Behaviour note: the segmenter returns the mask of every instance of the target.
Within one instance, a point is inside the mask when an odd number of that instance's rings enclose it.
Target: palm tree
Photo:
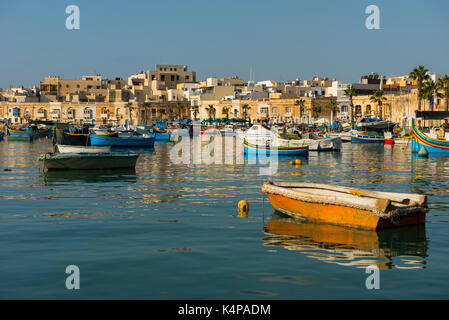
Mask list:
[[[313,105],[312,108],[313,116],[316,120],[318,118],[320,113],[321,113],[322,109],[320,105]]]
[[[193,112],[194,116],[194,120],[197,120],[197,115],[199,112],[199,106],[191,106],[191,111]]]
[[[422,90],[423,82],[429,79],[430,78],[428,74],[428,69],[421,65],[417,66],[419,67],[413,69],[413,71],[409,73],[409,77],[412,79],[417,81],[418,91],[418,110],[421,110],[421,101],[424,97],[422,95]]]
[[[443,95],[438,91],[438,87],[436,83],[434,81],[430,80],[423,83],[423,85],[421,89],[421,97],[424,99],[429,101],[429,109],[430,111],[431,102],[433,97],[440,97],[440,99]]]
[[[176,108],[178,115],[178,120],[181,120],[182,116],[182,109],[183,109],[182,105],[178,102],[176,102]]]
[[[332,100],[328,103],[327,107],[331,112],[331,124],[333,124],[333,118],[334,114],[336,114],[338,110],[338,108],[336,100]]]
[[[449,76],[447,75],[445,75],[445,76],[437,80],[437,89],[443,91],[443,95],[445,98],[446,102],[445,111],[449,111]]]
[[[244,117],[245,121],[248,116],[248,113],[251,108],[248,104],[243,104],[242,107]]]
[[[230,108],[226,106],[222,108],[222,114],[226,115],[226,119],[229,119],[229,114]]]
[[[133,122],[132,119],[132,113],[134,109],[133,103],[132,102],[128,102],[128,103],[124,105],[125,108],[129,110],[130,122],[131,126]]]
[[[162,120],[162,116],[166,114],[166,109],[164,108],[160,108],[158,109],[157,110],[157,111],[160,115],[161,116],[161,120]]]
[[[353,97],[356,96],[357,96],[357,91],[352,87],[354,86],[350,85],[344,91],[344,95],[348,97],[349,97],[350,105],[350,109],[351,124],[353,121],[353,110],[354,106],[353,105]]]
[[[370,97],[370,101],[377,103],[379,111],[380,119],[383,119],[382,104],[386,99],[383,95],[383,90],[376,90],[372,96]]]
[[[300,110],[299,115],[300,113],[300,119],[302,119],[303,114],[305,110],[304,111],[305,103],[306,101],[303,99],[299,99],[301,100],[296,100],[295,102],[295,106],[299,106],[300,107],[299,112]]]
[[[205,108],[208,113],[210,119],[211,118],[215,118],[216,110],[213,104],[209,104],[208,107]]]
[[[144,122],[146,126],[147,123],[147,111],[146,109],[152,105],[148,102],[144,102],[140,104],[140,107],[144,109],[144,113],[145,115]]]

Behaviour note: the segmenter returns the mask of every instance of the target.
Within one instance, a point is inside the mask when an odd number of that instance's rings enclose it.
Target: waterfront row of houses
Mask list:
[[[16,123],[22,123],[31,119],[71,122],[124,124],[128,121],[133,124],[146,124],[153,120],[172,119],[241,118],[274,122],[312,123],[324,117],[328,122],[357,120],[362,117],[378,117],[387,118],[404,126],[409,126],[418,104],[418,93],[417,82],[407,76],[386,78],[375,73],[361,77],[359,83],[348,84],[332,79],[315,77],[311,80],[297,80],[283,82],[271,81],[245,81],[239,77],[221,78],[211,77],[203,81],[197,81],[196,74],[183,65],[156,65],[155,70],[150,70],[132,75],[126,80],[120,78],[106,79],[99,75],[91,76],[84,76],[79,80],[66,80],[56,76],[47,77],[40,83],[39,88],[34,87],[30,89],[19,87],[4,91],[0,89],[0,119],[7,120]],[[371,97],[376,90],[383,90],[385,99],[381,107],[372,101]],[[436,107],[446,104],[446,97],[436,97],[432,104]],[[348,96],[344,93],[350,85],[357,93],[352,98],[352,107]],[[431,75],[432,80],[437,81],[438,75]]]

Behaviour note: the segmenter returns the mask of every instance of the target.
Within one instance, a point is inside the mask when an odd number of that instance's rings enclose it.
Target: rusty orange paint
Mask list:
[[[354,228],[373,230],[377,229],[417,224],[425,222],[425,212],[411,214],[400,218],[398,223],[394,224],[390,220],[379,217],[370,211],[335,205],[324,205],[317,203],[306,202],[289,198],[281,195],[273,194],[268,194],[268,197],[273,207],[279,211],[298,218],[305,218],[311,220]]]

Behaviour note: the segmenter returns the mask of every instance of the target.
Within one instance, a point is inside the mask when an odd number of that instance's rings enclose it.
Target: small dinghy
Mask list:
[[[40,156],[38,159],[43,162],[43,166],[49,171],[58,170],[105,170],[116,169],[135,168],[137,159],[138,159],[139,155],[135,153],[108,153],[104,154],[100,153],[62,153],[56,154],[48,153]]]
[[[377,229],[425,223],[425,215],[428,210],[426,195],[385,192],[380,192],[325,184],[305,183],[275,183],[267,180],[262,187],[262,192],[267,193],[270,201],[275,210],[296,218],[313,220],[347,227],[363,229]]]

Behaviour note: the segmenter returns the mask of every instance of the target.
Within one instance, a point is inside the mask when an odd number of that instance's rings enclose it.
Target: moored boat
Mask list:
[[[155,138],[150,136],[145,136],[123,137],[118,137],[102,136],[91,134],[90,136],[91,146],[100,146],[123,147],[147,147],[149,148],[154,147]]]
[[[324,184],[306,183],[275,183],[268,181],[262,186],[262,192],[267,193],[270,201],[275,210],[294,217],[354,228],[367,229],[377,229],[425,223],[425,215],[428,210],[426,195],[384,192],[379,192]]]
[[[308,145],[294,146],[290,146],[263,144],[256,144],[250,143],[245,139],[243,140],[244,152],[245,154],[252,155],[262,154],[269,155],[290,156],[307,155],[309,151]]]
[[[385,140],[385,144],[388,145],[393,145],[395,143],[395,139],[393,138],[393,134],[390,132],[385,132],[384,136]]]
[[[415,119],[412,119],[412,142],[411,144],[412,152],[417,153],[423,148],[430,154],[449,155],[449,134],[445,132],[444,127],[440,127],[432,133],[425,133],[418,128],[415,123]],[[425,120],[439,120],[444,119],[449,117],[449,112],[443,111],[416,111],[417,118],[422,118]]]
[[[8,135],[18,137],[30,138],[43,137],[49,136],[51,133],[50,129],[46,128],[40,129],[36,126],[24,127],[16,129],[8,126],[6,126],[6,128]]]
[[[385,138],[383,133],[382,132],[372,131],[362,131],[352,130],[351,133],[351,142],[354,143],[385,143]]]
[[[38,159],[43,162],[44,167],[49,171],[58,170],[102,170],[117,169],[134,168],[139,155],[135,153],[110,153],[106,154],[100,153],[63,153],[59,154],[47,154],[41,155]]]
[[[383,120],[375,118],[362,118],[356,125],[355,127],[360,130],[372,130],[383,131],[392,129],[395,125],[392,121]]]
[[[54,129],[54,140],[56,144],[67,145],[73,145],[88,146],[90,143],[89,135],[89,131],[88,127],[79,128],[69,124],[63,123],[57,123]]]

